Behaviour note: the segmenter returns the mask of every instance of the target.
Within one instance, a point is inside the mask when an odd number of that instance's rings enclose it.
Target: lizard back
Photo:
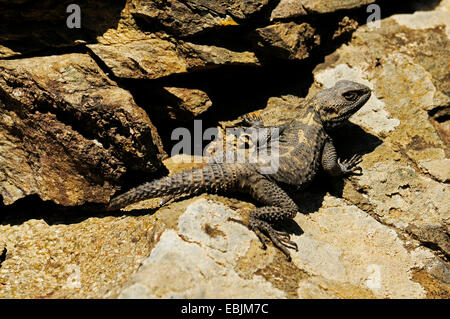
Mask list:
[[[319,116],[313,107],[309,106],[301,109],[297,118],[293,119],[279,137],[279,168],[274,174],[267,176],[271,179],[284,184],[302,186],[311,182],[319,169],[322,150],[327,137]]]

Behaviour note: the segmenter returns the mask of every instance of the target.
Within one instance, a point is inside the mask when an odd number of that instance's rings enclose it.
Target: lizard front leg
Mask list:
[[[362,175],[362,168],[357,165],[362,161],[361,156],[357,154],[350,158],[343,161],[337,158],[336,150],[330,137],[325,143],[323,151],[321,160],[322,166],[327,173],[332,176],[358,175]]]
[[[277,247],[291,260],[290,254],[287,248],[298,250],[297,244],[289,240],[290,236],[287,232],[278,231],[273,228],[273,224],[289,219],[293,219],[299,210],[297,206],[284,190],[274,183],[268,180],[263,175],[253,175],[248,177],[244,183],[244,188],[251,196],[265,206],[255,209],[250,213],[249,228],[255,232],[265,248],[268,240],[264,235],[266,235],[273,243]]]

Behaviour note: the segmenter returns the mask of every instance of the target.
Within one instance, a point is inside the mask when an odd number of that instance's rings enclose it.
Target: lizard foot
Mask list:
[[[257,220],[250,223],[250,229],[253,230],[263,244],[263,249],[266,249],[268,240],[263,234],[264,233],[272,242],[272,243],[286,255],[289,261],[291,261],[290,253],[287,248],[296,249],[294,250],[298,251],[298,247],[296,243],[290,240],[290,235],[285,232],[275,230],[268,222]]]
[[[359,165],[362,161],[362,157],[359,155],[355,155],[349,159],[343,160],[345,161],[338,160],[338,164],[340,165],[342,172],[345,175],[362,175],[362,169]]]

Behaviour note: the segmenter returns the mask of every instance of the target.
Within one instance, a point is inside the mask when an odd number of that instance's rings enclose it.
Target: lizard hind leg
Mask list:
[[[268,237],[276,247],[280,249],[290,260],[291,258],[288,248],[298,250],[297,244],[290,240],[290,234],[273,229],[273,224],[288,219],[294,218],[298,211],[297,206],[284,190],[274,183],[261,176],[252,176],[248,179],[247,189],[251,196],[260,202],[265,206],[253,210],[250,215],[249,225],[249,229],[253,230],[263,244],[263,248],[266,248],[267,239],[264,235]]]

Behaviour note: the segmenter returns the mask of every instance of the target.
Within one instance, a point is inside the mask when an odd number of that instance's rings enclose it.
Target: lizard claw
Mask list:
[[[349,159],[343,160],[342,162],[339,158],[338,160],[338,164],[339,164],[344,175],[358,175],[358,176],[362,175],[362,169],[359,165],[362,161],[362,157],[357,154],[355,155]]]
[[[287,248],[296,249],[294,250],[298,251],[298,245],[294,242],[290,240],[290,236],[287,232],[278,231],[274,229],[266,222],[259,221],[259,226],[248,227],[254,231],[257,236],[260,240],[262,244],[263,249],[267,249],[267,243],[270,241],[263,235],[265,234],[275,246],[281,250],[286,256],[289,262],[291,261],[291,257],[290,253]]]

